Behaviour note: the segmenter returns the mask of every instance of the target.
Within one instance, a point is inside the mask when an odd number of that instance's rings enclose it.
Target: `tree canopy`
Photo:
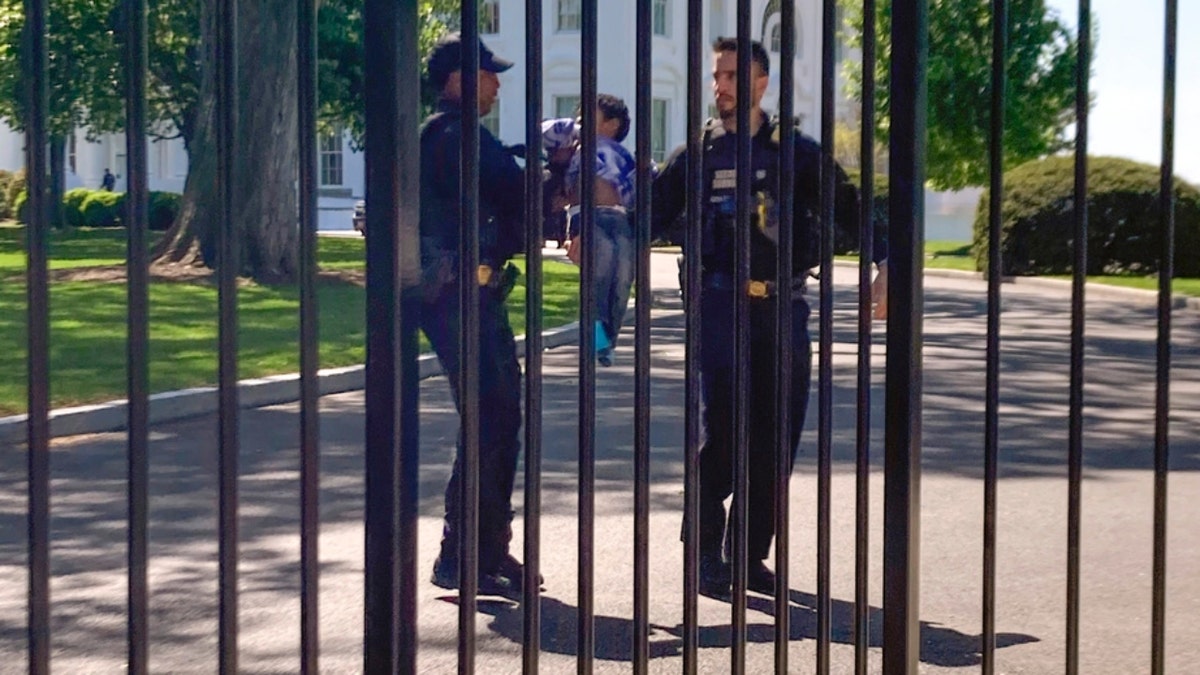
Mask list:
[[[48,14],[48,69],[51,133],[61,134],[84,128],[91,136],[124,130],[123,50],[123,4],[117,0],[50,0]],[[202,62],[200,47],[200,3],[188,0],[147,0],[148,53],[147,110],[150,134],[158,138],[179,137],[188,145],[195,131]],[[361,2],[350,0],[323,0],[318,9],[318,79],[321,125],[327,128],[345,127],[360,144],[363,130],[363,67]],[[17,131],[24,129],[23,73],[21,47],[24,22],[23,0],[0,0],[0,118]],[[420,0],[419,38],[423,54],[443,35],[458,25],[459,0]]]
[[[953,189],[986,184],[988,177],[992,43],[991,0],[930,0],[929,13],[927,178],[932,188]],[[1004,152],[1004,165],[1011,166],[1063,150],[1073,144],[1064,134],[1074,120],[1075,69],[1078,57],[1077,39],[1043,0],[1011,0],[1009,7]],[[890,109],[889,90],[891,13],[891,0],[882,0],[878,11],[875,126],[879,140],[888,140]],[[861,3],[843,0],[849,30],[844,37],[851,47],[861,47],[863,32]],[[847,65],[847,92],[858,101],[862,97],[862,66],[852,63]]]
[[[239,170],[256,172],[233,182],[240,210],[235,216],[241,247],[238,272],[258,278],[285,279],[294,271],[296,240],[294,229],[296,162],[296,4],[273,0],[243,4],[239,11],[240,110],[238,130]],[[213,0],[148,0],[147,133],[159,138],[181,138],[189,155],[189,172],[178,220],[160,242],[155,254],[166,260],[219,265],[214,244],[219,212],[216,187],[214,92],[216,57]],[[60,138],[83,128],[91,136],[126,130],[123,79],[124,16],[120,0],[49,0],[48,24],[50,132]],[[318,9],[318,92],[320,125],[327,131],[347,129],[358,146],[363,142],[363,33],[361,3],[354,0],[323,0]],[[0,0],[0,118],[16,129],[24,128],[23,0]],[[458,21],[459,0],[420,0],[420,42],[423,53]],[[274,96],[261,98],[258,92],[273,91]]]

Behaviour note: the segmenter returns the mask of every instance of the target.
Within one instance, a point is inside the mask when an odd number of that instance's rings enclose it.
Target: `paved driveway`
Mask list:
[[[1061,673],[1065,650],[1067,368],[1069,303],[1063,287],[1017,284],[1004,287],[999,533],[998,673]],[[1152,304],[1096,292],[1089,303],[1083,545],[1081,673],[1147,673],[1150,644],[1154,332]],[[929,277],[926,296],[924,450],[922,488],[922,673],[972,672],[979,664],[985,287],[972,279]],[[112,673],[124,665],[124,436],[105,434],[58,440],[53,453],[53,671],[63,673]],[[216,670],[216,420],[206,417],[155,427],[151,447],[151,667],[154,672],[208,673]],[[246,411],[242,418],[241,537],[241,663],[246,673],[289,673],[298,671],[298,413],[294,405]],[[351,673],[361,669],[363,529],[363,397],[360,391],[322,399],[322,672]],[[613,368],[600,371],[597,395],[596,672],[628,672],[632,630],[633,356],[626,342]],[[653,672],[679,672],[680,664],[683,346],[683,315],[668,301],[655,310],[652,331],[651,607]],[[1200,348],[1200,314],[1190,311],[1176,316],[1168,580],[1167,672],[1191,672],[1200,658],[1200,528]],[[576,652],[576,350],[565,346],[546,354],[543,529],[543,672],[573,671]],[[834,357],[833,606],[834,672],[851,672],[854,539],[854,291],[847,285],[838,295]],[[456,420],[443,378],[422,382],[420,668],[427,673],[455,672],[455,597],[425,583],[438,540],[441,493],[451,462]],[[0,456],[0,673],[25,672],[25,453],[12,447]],[[815,655],[815,396],[792,488],[792,671],[810,672]],[[876,330],[871,521],[872,670],[880,665],[882,488],[882,330]],[[521,610],[511,602],[484,602],[477,617],[480,673],[520,672]],[[729,605],[701,598],[702,671],[728,672]],[[750,673],[771,669],[773,601],[754,596],[749,602]],[[656,255],[655,286],[672,282],[671,256]],[[839,269],[838,282],[853,283],[853,270]]]

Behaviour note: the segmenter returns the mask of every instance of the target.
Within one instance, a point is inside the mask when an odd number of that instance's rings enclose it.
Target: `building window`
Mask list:
[[[581,24],[581,10],[579,0],[558,0],[557,7],[557,16],[556,27],[557,31],[579,31]]]
[[[77,142],[75,133],[71,132],[68,137],[67,157],[69,170],[72,174],[77,174]]]
[[[654,35],[663,36],[668,36],[669,14],[668,0],[654,0],[652,7],[652,27]]]
[[[668,131],[668,101],[664,99],[653,99],[651,110],[651,156],[654,162],[658,163],[665,162]]]
[[[479,12],[479,19],[480,33],[485,34],[496,34],[500,32],[500,6],[498,0],[490,0],[482,3]]]
[[[493,105],[492,109],[485,115],[480,117],[480,124],[495,136],[499,137],[500,119],[500,104],[498,100]]]
[[[553,98],[554,108],[554,114],[556,119],[576,117],[579,113],[580,97],[572,95],[566,96],[556,96]]]
[[[320,173],[320,184],[327,186],[341,186],[343,182],[343,142],[341,128],[322,134],[319,143]]]
[[[761,22],[761,33],[764,44],[771,53],[780,53],[782,46],[782,35],[780,5],[780,0],[769,0]],[[795,17],[794,35],[795,39],[795,52],[797,59],[802,57],[802,46],[800,40],[801,31],[797,28],[801,23],[801,17],[798,11]]]

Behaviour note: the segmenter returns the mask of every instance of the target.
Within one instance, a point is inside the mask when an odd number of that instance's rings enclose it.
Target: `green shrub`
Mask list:
[[[86,200],[94,191],[93,189],[80,187],[69,190],[64,193],[62,208],[62,217],[67,225],[73,227],[78,227],[83,226],[84,222],[83,213],[83,205]]]
[[[116,227],[122,224],[124,217],[124,204],[125,194],[100,190],[95,190],[86,196],[81,207],[83,225],[87,227]]]
[[[13,174],[9,171],[0,169],[0,219],[5,219],[12,218],[13,214],[11,208],[11,203],[8,198],[8,187],[12,179]]]
[[[1161,240],[1159,208],[1160,168],[1119,158],[1099,157],[1088,159],[1088,274],[1153,274],[1159,271]],[[1004,201],[1002,207],[1001,258],[1004,275],[1070,274],[1073,268],[1074,200],[1074,157],[1066,156],[1033,161],[1007,171],[1004,180]],[[1200,190],[1178,179],[1174,182],[1176,276],[1200,277],[1200,258],[1194,254],[1200,247]],[[977,270],[985,270],[988,258],[987,224],[989,196],[986,190],[979,202],[974,225],[974,249]]]
[[[10,205],[12,214],[17,214],[17,199],[19,194],[26,189],[25,170],[22,168],[12,173],[8,182],[6,189],[5,199],[6,203]]]
[[[170,228],[178,214],[181,196],[177,193],[153,191],[149,195],[149,205],[148,228],[153,231],[164,231]]]
[[[14,201],[12,203],[12,212],[18,222],[24,223],[28,223],[27,193],[23,190],[16,194]]]
[[[873,189],[873,196],[874,236],[877,238],[886,236],[889,219],[888,203],[889,193],[889,184],[887,176],[876,172],[874,176]],[[851,230],[835,226],[834,249],[835,255],[845,255],[859,252],[860,233],[858,229]],[[850,182],[857,190],[861,187],[861,175],[858,169],[851,169],[846,171]],[[845,208],[842,203],[838,203],[836,208]]]

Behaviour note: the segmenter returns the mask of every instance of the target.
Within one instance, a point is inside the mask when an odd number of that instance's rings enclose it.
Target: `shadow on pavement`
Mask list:
[[[981,636],[967,634],[932,622],[920,622],[920,662],[945,667],[966,667],[980,665]],[[541,647],[543,651],[570,656],[578,656],[578,608],[544,595],[541,600]],[[631,661],[633,657],[634,622],[627,618],[597,615],[595,619],[595,659],[615,661]],[[492,617],[488,629],[518,645],[523,641],[523,609],[519,603],[494,600],[478,600],[478,612]],[[815,640],[817,635],[816,595],[791,590],[789,607],[790,640]],[[650,624],[649,658],[679,657],[683,649],[683,625],[668,627]],[[831,619],[831,639],[833,643],[853,645],[854,603],[833,599]],[[732,645],[731,625],[700,625],[698,632],[699,648],[727,648]],[[752,643],[772,643],[774,639],[774,622],[754,623],[748,615],[747,640]],[[883,609],[871,606],[868,611],[869,647],[882,647]],[[774,600],[751,594],[747,598],[747,609],[773,617],[777,614]],[[1040,641],[1036,637],[1018,633],[996,633],[996,647],[1002,648]],[[456,596],[446,596],[443,600],[457,605]]]

